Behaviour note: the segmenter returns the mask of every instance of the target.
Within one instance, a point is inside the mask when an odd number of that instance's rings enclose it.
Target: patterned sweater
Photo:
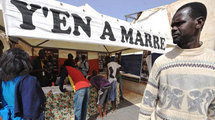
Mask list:
[[[171,51],[162,56],[157,59],[152,69],[150,74],[148,83],[144,92],[144,96],[141,104],[139,116],[139,120],[215,120],[215,52],[211,50],[207,49],[202,45],[201,47],[192,49],[183,49],[176,47]]]

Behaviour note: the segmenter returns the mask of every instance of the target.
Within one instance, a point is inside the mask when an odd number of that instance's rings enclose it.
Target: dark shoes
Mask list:
[[[120,97],[120,101],[124,101],[124,98],[122,97]]]

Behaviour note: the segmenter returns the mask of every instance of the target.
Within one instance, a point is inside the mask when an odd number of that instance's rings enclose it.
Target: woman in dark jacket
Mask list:
[[[25,119],[38,120],[44,120],[44,110],[46,98],[41,88],[38,80],[34,76],[30,76],[29,73],[32,69],[31,63],[30,62],[29,55],[24,51],[18,48],[13,48],[8,50],[4,53],[3,54],[0,59],[0,92],[0,99],[2,103],[2,107],[0,110],[0,115],[3,119],[4,120],[21,120]]]

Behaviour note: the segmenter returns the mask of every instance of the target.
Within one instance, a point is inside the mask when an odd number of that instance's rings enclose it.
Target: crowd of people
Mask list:
[[[89,65],[87,61],[86,60],[86,56],[82,55],[81,57],[81,61],[74,64],[67,64],[67,62],[66,61],[62,69],[60,79],[60,83],[59,87],[62,92],[66,92],[67,90],[63,88],[65,78],[68,76],[70,83],[71,84],[73,88],[75,93],[73,98],[74,108],[75,119],[78,120],[85,120],[86,118],[88,101],[89,99],[89,87],[91,82],[91,85],[96,87],[98,95],[98,101],[97,101],[99,113],[99,118],[103,119],[101,118],[106,115],[106,104],[110,98],[113,110],[117,109],[116,108],[116,81],[116,77],[118,69],[121,66],[117,63],[110,60],[112,59],[108,56],[106,58],[106,62],[108,69],[107,74],[107,78],[103,77],[105,76],[97,75],[97,70],[93,70],[93,74],[87,78],[86,77],[88,73],[89,69]],[[103,106],[103,110],[102,112],[102,108]]]
[[[215,52],[205,48],[203,44],[200,40],[200,35],[207,17],[207,8],[201,3],[197,2],[193,2],[184,5],[178,9],[173,17],[171,25],[173,41],[177,46],[171,51],[159,57],[155,62],[151,70],[147,84],[141,104],[139,115],[139,120],[215,120],[215,60]],[[45,52],[43,48],[39,52],[39,56],[31,62],[28,54],[23,50],[19,48],[11,48],[4,52],[3,51],[4,45],[0,40],[0,98],[1,104],[0,115],[0,119],[7,120],[26,120],[30,119],[35,120],[44,120],[44,115],[46,100],[45,95],[41,87],[45,86],[49,86],[56,80],[55,75],[53,78],[53,64],[51,56],[45,57]],[[116,111],[117,81],[121,82],[121,76],[119,72],[121,65],[114,61],[108,56],[105,59],[107,67],[107,73],[106,77],[98,74],[98,71],[93,70],[92,75],[87,78],[89,71],[89,65],[86,56],[82,54],[81,59],[77,56],[74,61],[72,54],[68,54],[68,58],[64,63],[60,72],[60,79],[59,88],[63,93],[68,91],[63,87],[65,78],[68,77],[71,85],[73,87],[74,95],[73,99],[74,107],[75,120],[86,120],[87,114],[87,109],[90,91],[89,89],[91,85],[96,88],[98,96],[97,101],[99,116],[100,119],[106,115],[106,105],[109,100],[111,101],[112,110]],[[121,87],[121,98],[123,99],[122,85]]]
[[[37,57],[31,62],[28,54],[23,50],[19,48],[12,48],[8,50],[3,53],[4,45],[0,42],[1,53],[2,55],[0,61],[0,78],[1,80],[0,85],[1,89],[0,96],[1,103],[0,116],[1,119],[6,120],[12,119],[17,120],[28,119],[43,120],[46,100],[44,93],[41,87],[44,86],[50,86],[50,83],[55,81],[52,80],[53,73],[50,71],[53,69],[52,66],[51,58],[48,56],[45,57],[45,53],[44,48],[40,50]],[[106,104],[109,100],[109,94],[111,99],[113,110],[117,109],[116,108],[116,81],[117,69],[121,66],[115,62],[110,62],[110,56],[106,57],[106,64],[108,67],[108,79],[101,75],[98,75],[96,70],[93,70],[93,74],[87,78],[88,73],[89,69],[89,65],[85,55],[82,55],[80,61],[78,57],[74,60],[72,54],[68,54],[68,59],[66,59],[61,69],[60,75],[60,79],[59,88],[62,92],[67,92],[67,90],[63,88],[65,78],[68,77],[70,83],[74,90],[74,95],[73,99],[74,107],[75,120],[86,120],[88,102],[90,89],[89,91],[90,84],[96,88],[98,92],[98,99],[97,103],[98,105],[99,117],[101,118],[106,115]]]

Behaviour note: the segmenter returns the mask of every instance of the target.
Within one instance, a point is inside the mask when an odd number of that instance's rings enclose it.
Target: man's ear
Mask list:
[[[196,18],[196,28],[199,29],[203,28],[205,22],[205,18],[201,16],[201,17]]]

